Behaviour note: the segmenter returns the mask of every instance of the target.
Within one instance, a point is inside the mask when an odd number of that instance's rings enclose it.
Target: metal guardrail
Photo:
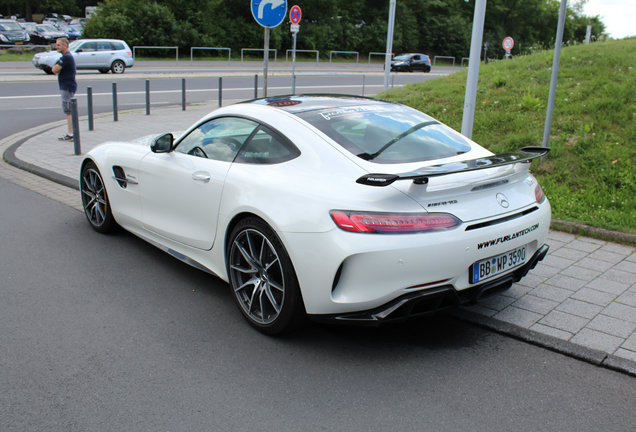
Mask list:
[[[370,65],[371,61],[371,56],[373,55],[384,56],[382,57],[386,56],[386,52],[369,52],[368,57],[368,62]],[[391,58],[393,58],[394,54],[392,53],[390,54]]]
[[[301,52],[308,52],[306,53],[315,52],[316,54],[316,61],[318,64],[319,60],[319,51],[317,50],[302,50],[296,49],[296,53]],[[285,58],[286,63],[288,60],[289,53],[293,51],[293,49],[287,49],[286,51]]]
[[[241,51],[241,62],[243,62],[244,56],[244,52],[247,51],[255,51],[262,52],[266,51],[262,48],[261,49],[255,48],[242,48]],[[274,53],[274,62],[278,61],[277,60],[277,50],[275,49],[270,49],[267,51],[271,54],[272,50]]]
[[[231,48],[221,47],[191,47],[190,54],[191,52],[191,57],[190,62],[192,65],[193,61],[193,54],[194,50],[209,50],[224,51],[228,51],[228,62],[231,62]]]
[[[175,49],[176,51],[176,62],[178,63],[179,50],[179,46],[133,46],[133,59],[136,59],[136,49]]]
[[[332,61],[332,55],[333,53],[348,54],[355,54],[356,56],[356,63],[359,63],[359,52],[355,51],[330,51],[329,58],[330,64]]]
[[[438,57],[440,59],[452,59],[452,65],[455,66],[455,57],[449,56],[435,56],[434,59],[433,64],[436,65]]]
[[[464,61],[467,60],[467,64],[469,64],[468,59],[469,61],[469,57],[462,57],[461,62],[461,66],[464,66]]]

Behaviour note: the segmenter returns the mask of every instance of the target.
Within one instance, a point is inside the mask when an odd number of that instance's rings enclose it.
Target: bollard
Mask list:
[[[117,85],[116,83],[112,83],[112,92],[113,112],[113,121],[118,121],[118,117],[117,96]]]
[[[366,77],[363,73],[362,78],[362,96],[364,96],[365,92],[365,85]]]
[[[258,96],[258,74],[255,74],[254,77],[254,98],[255,100]]]
[[[150,115],[150,86],[149,81],[147,78],[145,81],[145,91],[146,111],[146,115]]]
[[[186,80],[184,77],[182,80],[182,110],[185,111],[186,109]]]
[[[294,72],[292,75],[292,94],[296,94],[296,76]]]
[[[88,121],[88,128],[89,132],[94,130],[93,111],[93,106],[92,87],[87,87],[87,99]]]
[[[74,147],[74,155],[80,155],[81,153],[80,137],[79,126],[78,111],[77,104],[77,100],[74,96],[70,101],[71,105],[71,112],[72,124]]]
[[[218,86],[218,102],[220,108],[222,105],[222,77],[219,77]]]

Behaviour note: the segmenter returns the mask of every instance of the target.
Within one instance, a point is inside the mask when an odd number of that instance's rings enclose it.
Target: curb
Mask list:
[[[545,348],[558,353],[598,366],[636,377],[636,362],[618,357],[607,353],[582,346],[577,344],[502,321],[462,309],[458,309],[450,314],[458,319],[496,332],[516,339],[521,341]]]
[[[3,160],[13,166],[67,187],[77,190],[79,190],[79,180],[68,177],[23,161],[16,157],[15,153],[22,144],[31,138],[43,132],[53,129],[58,126],[53,126],[39,131],[20,139],[9,147],[3,154]]]

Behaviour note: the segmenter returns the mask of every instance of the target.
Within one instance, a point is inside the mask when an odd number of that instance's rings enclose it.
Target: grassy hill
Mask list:
[[[582,223],[596,227],[636,233],[636,38],[568,47],[562,50],[549,147],[553,149],[544,161],[533,161],[532,170],[539,180],[553,207],[553,218]],[[496,153],[515,150],[524,146],[538,146],[542,143],[554,51],[544,51],[532,55],[480,65],[480,69],[472,139]],[[462,116],[466,79],[466,71],[443,78],[415,84],[381,93],[378,97],[403,103],[428,113],[457,130],[461,130]]]

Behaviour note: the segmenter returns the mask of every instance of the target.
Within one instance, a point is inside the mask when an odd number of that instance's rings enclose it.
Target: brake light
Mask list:
[[[442,230],[453,228],[461,223],[459,219],[452,215],[444,213],[381,213],[359,212],[335,210],[330,212],[332,218],[338,227],[346,231],[365,233],[405,233],[424,232]]]
[[[545,199],[545,195],[540,185],[538,183],[537,186],[535,188],[535,198],[537,203],[542,203]]]

